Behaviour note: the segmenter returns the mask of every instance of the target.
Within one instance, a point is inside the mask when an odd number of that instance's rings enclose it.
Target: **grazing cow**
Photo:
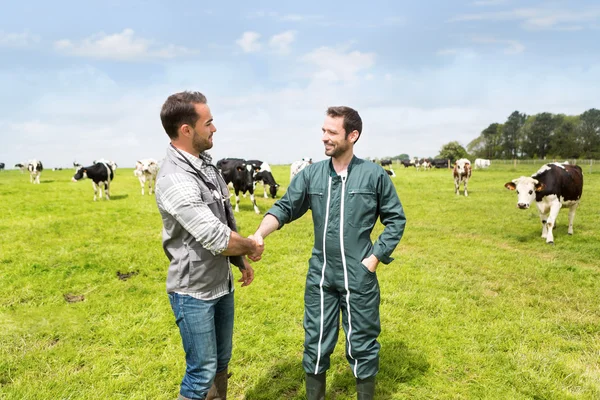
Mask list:
[[[468,197],[467,184],[468,186],[468,181],[471,176],[471,165],[468,159],[463,158],[456,161],[454,167],[453,173],[455,185],[455,193],[459,196],[459,188],[461,182],[464,186],[464,195]]]
[[[401,160],[401,164],[406,168],[413,166],[415,166],[415,164],[414,160],[410,159],[411,160]]]
[[[239,212],[239,193],[249,192],[255,213],[259,214],[260,212],[255,200],[254,193],[254,176],[255,172],[253,166],[242,159],[226,158],[218,161],[216,165],[219,169],[227,185],[232,182],[236,198],[235,212]]]
[[[426,159],[423,159],[418,162],[418,163],[420,167],[418,169],[420,170],[421,168],[425,170],[430,170],[432,166],[432,165],[430,161]]]
[[[479,158],[475,159],[475,169],[482,168],[482,169],[487,168],[491,165],[491,161],[487,159],[482,159]]]
[[[392,168],[388,168],[390,169],[384,169],[387,174],[391,177],[395,177],[396,176]]]
[[[21,173],[25,173],[24,172],[27,168],[27,164],[25,163],[26,164],[20,163],[18,163],[14,165],[15,168],[19,168],[21,171]]]
[[[94,201],[97,200],[98,191],[104,190],[106,200],[110,200],[110,183],[114,177],[114,172],[109,164],[103,162],[99,162],[87,167],[80,167],[72,178],[73,183],[82,179],[87,178],[92,180],[94,191]],[[102,193],[100,193],[100,198],[102,198]]]
[[[264,191],[264,198],[268,198],[266,187],[268,184],[270,193],[272,198],[276,198],[277,190],[280,185],[276,183],[274,178],[269,164],[265,162],[258,160],[247,160],[247,163],[251,164],[255,172],[254,179],[254,183],[262,182]]]
[[[141,187],[141,194],[144,195],[145,185],[148,181],[148,187],[149,195],[152,195],[154,188],[158,171],[158,164],[156,160],[149,158],[151,159],[144,159],[136,161],[136,166],[134,171],[134,175],[138,177]]]
[[[5,168],[5,163],[0,163],[0,170],[4,170]]]
[[[505,184],[506,189],[516,190],[518,197],[517,208],[522,209],[528,209],[533,201],[536,201],[542,225],[542,233],[541,237],[546,239],[546,243],[554,244],[553,230],[560,210],[563,205],[569,208],[569,217],[568,234],[572,235],[575,212],[580,202],[583,186],[583,174],[580,166],[567,164],[552,163],[545,165],[530,177],[523,176]]]
[[[30,174],[30,182],[34,184],[40,184],[40,177],[41,173],[43,170],[43,166],[41,162],[35,159],[28,161],[27,166],[27,168]]]
[[[312,159],[310,158],[304,158],[301,160],[299,160],[292,163],[290,169],[290,181],[302,170],[312,163]]]
[[[431,162],[432,166],[436,168],[450,168],[451,162],[449,159],[433,159]]]
[[[381,159],[379,162],[382,167],[391,166],[392,164],[392,160],[390,159]]]

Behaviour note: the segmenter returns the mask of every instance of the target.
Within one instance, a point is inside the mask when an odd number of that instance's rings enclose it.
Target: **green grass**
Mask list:
[[[575,218],[575,235],[567,236],[567,210],[560,211],[554,246],[549,246],[540,238],[541,228],[536,210],[516,210],[516,195],[502,187],[506,181],[535,172],[540,165],[494,165],[488,170],[473,172],[469,197],[455,196],[451,174],[445,170],[422,172],[397,167],[394,181],[408,217],[406,234],[394,254],[396,261],[377,270],[382,293],[381,369],[378,378],[376,399],[600,399],[600,173],[585,168],[584,198]],[[29,185],[28,176],[17,171],[0,172],[0,399],[174,399],[186,364],[165,289],[167,262],[160,243],[161,223],[153,196],[141,196],[138,182],[130,169],[118,169],[112,187],[113,200],[92,202],[91,182],[70,183],[71,171],[43,172],[41,185]],[[303,287],[312,240],[312,225],[309,215],[269,237],[263,260],[254,264],[257,279],[249,288],[236,287],[236,322],[229,399],[303,399],[304,387],[301,363],[303,339]],[[355,399],[354,380],[345,359],[341,334],[328,376],[328,399]],[[262,217],[253,213],[249,199],[242,199],[238,221],[242,234],[252,234]],[[272,166],[283,193],[289,180],[288,166]],[[66,303],[64,294],[85,295],[82,302]],[[274,200],[257,198],[260,209],[265,212]],[[126,281],[118,280],[117,273],[140,272]]]

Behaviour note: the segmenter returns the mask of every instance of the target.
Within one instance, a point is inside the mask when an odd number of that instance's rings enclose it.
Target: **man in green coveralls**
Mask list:
[[[357,399],[374,399],[375,377],[379,368],[379,345],[377,338],[381,330],[379,313],[380,293],[376,272],[379,263],[389,264],[392,260],[391,255],[403,235],[406,221],[403,209],[391,179],[380,165],[355,157],[353,149],[362,132],[362,121],[358,113],[350,107],[329,107],[322,130],[322,139],[326,154],[330,159],[309,165],[293,178],[286,193],[266,214],[254,236],[259,246],[270,233],[299,218],[311,208],[315,240],[306,280],[304,325],[305,335],[303,366],[306,373],[306,388],[308,400],[325,398],[326,372],[330,365],[330,356],[338,339],[340,311],[346,339],[346,356],[357,382]],[[370,236],[378,217],[386,228],[374,243],[370,242]]]

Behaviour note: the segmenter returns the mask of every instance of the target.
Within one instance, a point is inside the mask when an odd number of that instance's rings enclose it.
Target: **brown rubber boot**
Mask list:
[[[214,382],[207,395],[206,400],[227,400],[227,394],[228,380],[232,374],[228,374],[227,367],[226,369],[216,374]]]

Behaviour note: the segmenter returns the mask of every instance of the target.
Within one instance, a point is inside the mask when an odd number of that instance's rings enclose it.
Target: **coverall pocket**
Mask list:
[[[354,189],[349,189],[348,204],[349,213],[348,217],[349,226],[358,227],[373,226],[376,220],[377,198],[375,191],[368,188],[363,189],[361,188],[356,188]]]

